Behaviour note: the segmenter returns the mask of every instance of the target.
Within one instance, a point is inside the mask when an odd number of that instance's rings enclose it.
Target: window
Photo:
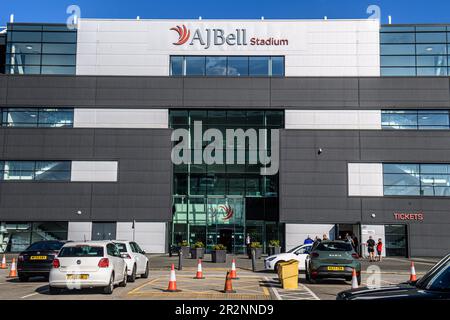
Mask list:
[[[421,130],[450,130],[449,110],[382,110],[382,129],[398,129]]]
[[[284,76],[284,62],[285,60],[283,56],[275,56],[271,57],[267,56],[170,56],[170,76],[205,76],[214,77],[212,76],[246,77],[250,76],[255,77],[263,76],[268,77],[272,76],[276,77],[280,77]]]
[[[57,25],[29,24],[12,23],[8,25],[8,38],[6,68],[6,72],[10,74],[76,74],[76,53],[77,31],[67,29],[66,25]]]
[[[71,161],[7,161],[0,161],[0,180],[11,181],[70,181],[71,173]]]
[[[406,27],[382,26],[380,35],[381,43],[380,47],[381,59],[381,76],[446,76],[449,74],[448,59],[450,58],[448,49],[450,42],[449,34],[446,26],[416,26]]]
[[[450,164],[383,164],[384,190],[384,195],[411,196],[450,196]]]
[[[76,246],[67,246],[62,248],[58,255],[60,257],[102,257],[104,256],[104,252],[103,247],[97,246],[82,245],[78,245]]]
[[[59,109],[43,108],[11,108],[3,110],[3,120],[2,122],[3,126],[14,127],[44,127],[48,128],[67,127],[73,127],[73,122],[74,110],[70,108]]]

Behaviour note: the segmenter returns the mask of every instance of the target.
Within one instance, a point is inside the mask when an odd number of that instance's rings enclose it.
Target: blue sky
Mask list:
[[[323,18],[326,14],[330,19],[365,18],[369,16],[366,12],[369,5],[378,5],[381,9],[381,21],[386,24],[388,15],[393,16],[393,23],[450,23],[450,0],[444,0],[220,0],[171,0],[110,0],[106,1],[96,0],[2,0],[0,4],[0,26],[6,24],[11,13],[15,13],[15,22],[65,22],[67,18],[66,8],[73,3],[81,7],[81,17],[98,18],[134,18],[138,15],[142,18],[172,18],[176,19],[189,18],[197,18],[201,16],[205,19],[221,18],[226,19],[254,19],[263,16],[267,19],[312,19]]]

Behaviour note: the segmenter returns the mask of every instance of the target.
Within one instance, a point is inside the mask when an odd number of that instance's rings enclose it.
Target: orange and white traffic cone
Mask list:
[[[232,278],[230,276],[230,271],[227,271],[225,282],[224,290],[221,292],[226,293],[237,293],[235,292],[237,291],[233,290],[232,283]]]
[[[176,277],[174,265],[173,263],[171,266],[170,278],[169,281],[168,289],[164,291],[169,292],[179,292],[182,291],[177,289],[176,281]]]
[[[352,279],[351,288],[353,289],[357,289],[359,287],[358,282],[356,271],[357,270],[353,269],[352,274]]]
[[[413,282],[417,281],[417,278],[415,270],[414,263],[415,262],[411,261],[410,276],[410,281]]]
[[[17,270],[15,258],[13,258],[10,271],[8,277],[11,278],[17,277]]]
[[[240,278],[237,277],[236,266],[235,259],[232,259],[232,265],[231,267],[230,278],[236,280]]]
[[[196,277],[193,278],[196,279],[205,279],[205,277],[203,275],[202,268],[202,264],[201,259],[198,259],[198,265],[197,270]]]
[[[3,257],[1,263],[0,269],[7,269],[6,258],[5,254],[3,254]]]

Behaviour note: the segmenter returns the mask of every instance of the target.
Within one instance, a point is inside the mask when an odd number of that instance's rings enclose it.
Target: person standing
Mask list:
[[[370,262],[375,261],[375,256],[374,252],[375,248],[375,242],[372,237],[373,236],[369,236],[369,238],[366,243],[369,255],[369,260]]]
[[[251,251],[250,252],[251,242],[251,238],[249,233],[247,233],[246,240],[247,254],[250,255]]]
[[[323,234],[323,238],[322,236],[323,241],[325,241],[329,240],[327,234]]]
[[[310,235],[309,234],[305,240],[304,239],[304,244],[311,244],[315,242],[311,239]]]
[[[376,247],[377,251],[377,258],[380,263],[382,259],[382,251],[383,245],[381,237],[380,239],[379,237],[378,242]]]

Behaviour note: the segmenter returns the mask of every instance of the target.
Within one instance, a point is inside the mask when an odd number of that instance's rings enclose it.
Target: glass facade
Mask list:
[[[284,56],[170,56],[170,76],[195,76],[250,77],[284,77]]]
[[[446,197],[450,196],[450,164],[383,164],[384,194],[386,196],[419,196],[442,197]]]
[[[70,181],[71,175],[71,161],[0,161],[0,180],[7,181]]]
[[[13,23],[8,25],[6,53],[6,74],[76,74],[76,63],[77,31],[68,29],[65,24],[29,24]]]
[[[43,240],[67,240],[68,234],[68,222],[60,222],[55,221],[51,222],[0,222],[0,253],[9,252],[20,252],[26,249],[32,243]]]
[[[73,127],[74,108],[6,108],[1,110],[2,116],[1,125],[7,127],[17,127],[32,128],[36,127],[49,128],[62,128]]]
[[[382,110],[381,116],[382,118],[382,128],[385,129],[410,130],[450,130],[450,110]]]
[[[380,39],[381,46],[380,50],[381,56],[381,76],[446,76],[450,74],[450,57],[449,53],[450,43],[450,26],[394,26],[386,25],[381,28]]]
[[[278,221],[278,175],[268,176],[260,175],[261,164],[248,164],[249,144],[247,139],[244,145],[235,145],[234,154],[237,155],[237,148],[245,148],[246,164],[183,164],[174,166],[173,203],[174,216],[173,221],[172,244],[176,245],[183,241],[187,241],[192,244],[197,241],[201,241],[206,244],[208,249],[218,243],[225,244],[232,253],[244,252],[246,232],[251,233],[252,239],[258,239],[263,243],[272,239],[266,239],[264,235],[279,238],[278,223],[270,223]],[[218,129],[223,133],[225,150],[235,143],[226,141],[225,129],[279,129],[284,127],[284,112],[275,110],[271,111],[257,110],[253,111],[235,110],[170,110],[170,127],[174,129],[181,128],[189,130],[193,136],[193,127],[194,121],[202,121],[203,132],[210,128]],[[194,137],[191,142],[192,148],[200,143]],[[265,151],[270,152],[270,144],[266,141],[262,144],[269,147]],[[202,149],[206,148],[207,142],[201,142]],[[266,136],[267,141],[271,137]]]

